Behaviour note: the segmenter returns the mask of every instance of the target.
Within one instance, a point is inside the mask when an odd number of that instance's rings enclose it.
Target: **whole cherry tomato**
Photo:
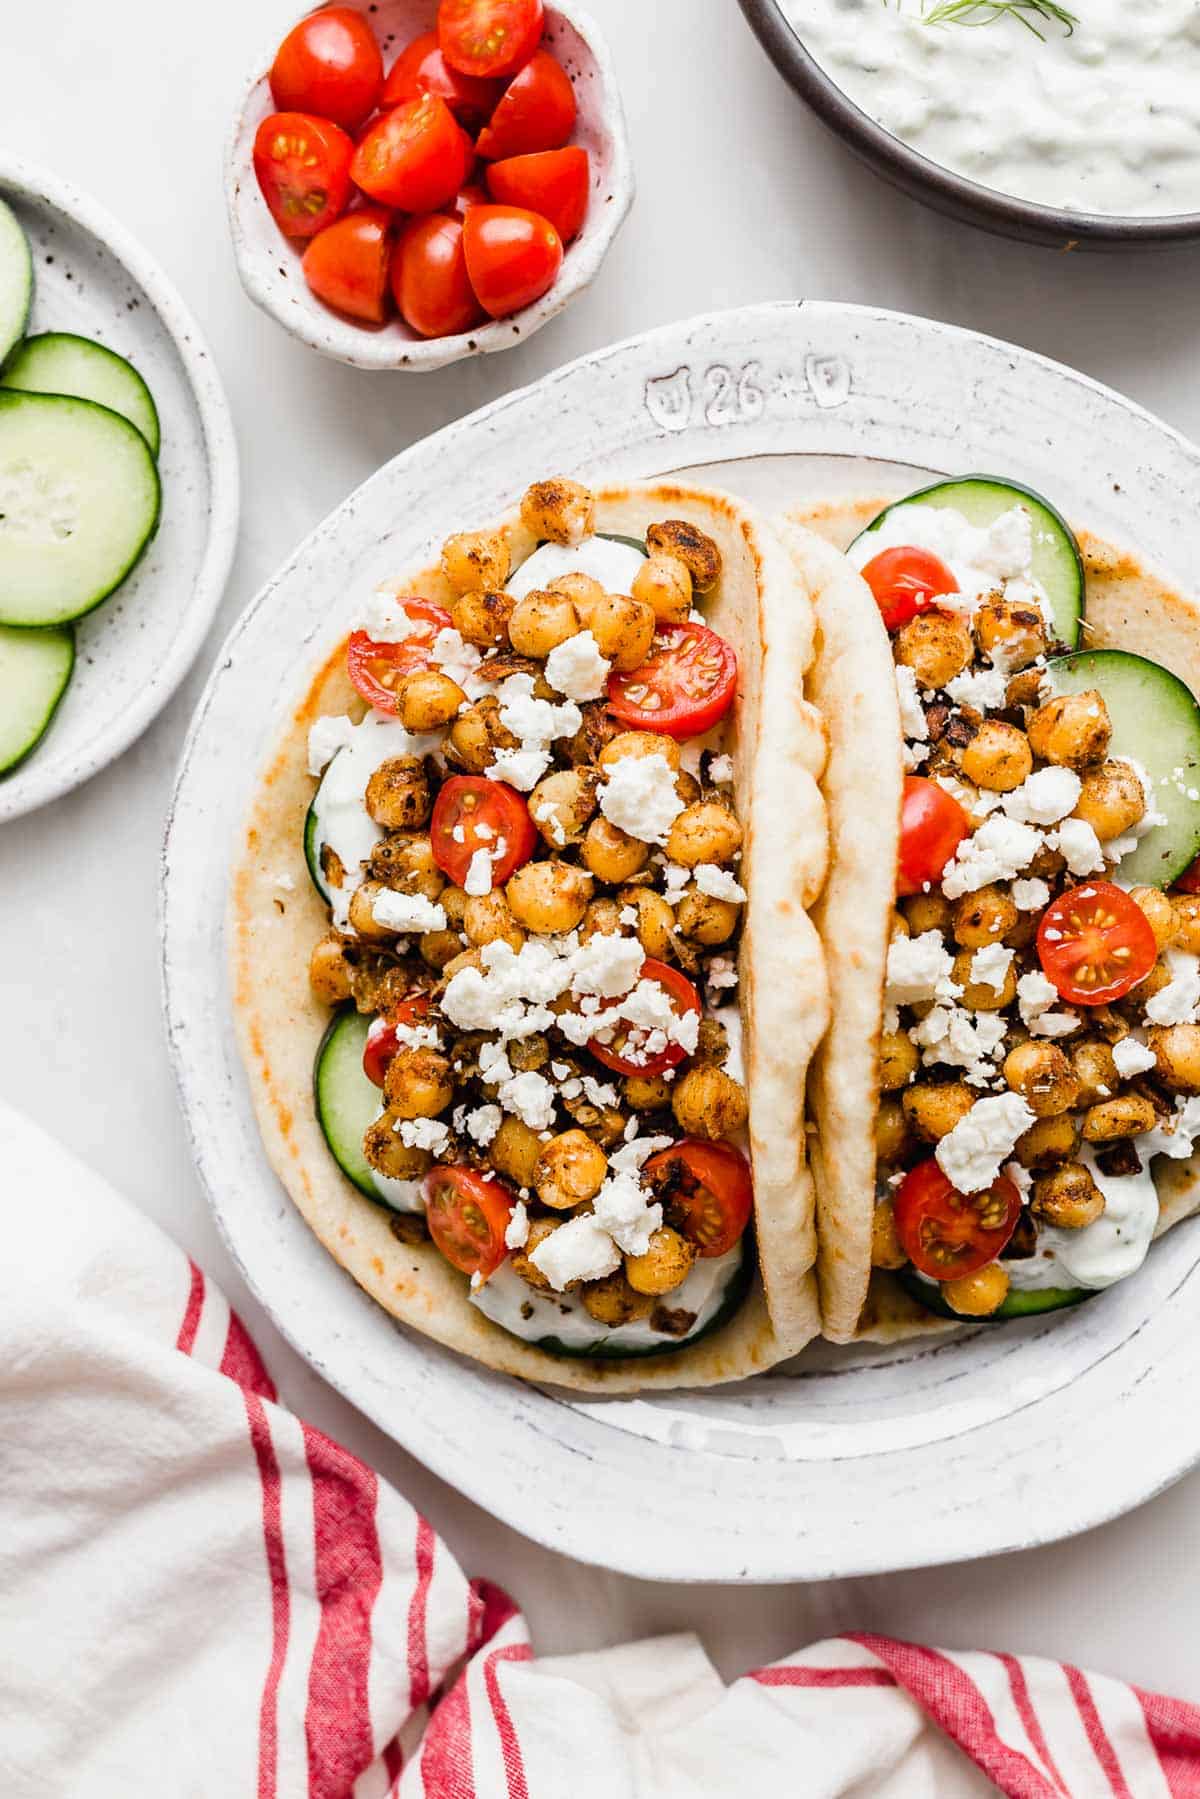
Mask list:
[[[920,776],[906,776],[903,789],[897,895],[912,895],[937,882],[963,839],[971,834],[971,822],[959,803],[935,781]]]
[[[426,1219],[432,1239],[443,1256],[461,1273],[487,1280],[504,1261],[508,1253],[505,1239],[514,1204],[512,1192],[494,1176],[486,1178],[466,1166],[436,1166],[424,1177],[423,1191],[426,1202]]]
[[[917,1165],[905,1178],[894,1200],[895,1224],[902,1248],[916,1270],[943,1283],[971,1274],[996,1259],[1011,1239],[1022,1210],[1020,1192],[1008,1177],[999,1175],[985,1191],[967,1196],[955,1189],[933,1157]]]
[[[390,280],[398,310],[413,330],[423,337],[434,338],[465,332],[486,318],[471,287],[462,243],[463,227],[460,219],[436,213],[413,219],[403,231],[392,254]]]
[[[439,43],[448,63],[463,74],[480,78],[504,77],[515,73],[536,51],[544,28],[543,0],[438,0],[437,27]]]
[[[377,106],[383,79],[383,65],[378,43],[364,15],[349,6],[328,6],[305,17],[286,35],[277,52],[269,77],[273,100],[278,110],[317,114],[353,133]]]
[[[390,253],[391,216],[385,209],[367,206],[336,221],[311,240],[301,262],[310,290],[327,305],[364,323],[383,324],[387,314],[387,278]]]
[[[401,54],[390,71],[384,84],[380,104],[385,108],[404,103],[424,93],[434,94],[443,100],[459,122],[473,129],[481,127],[490,116],[503,90],[502,81],[480,79],[462,73],[447,63],[439,46],[436,32],[431,31],[418,36]]]
[[[654,1155],[644,1165],[642,1177],[664,1209],[664,1220],[697,1246],[700,1258],[716,1258],[729,1252],[740,1239],[749,1223],[753,1200],[751,1169],[744,1155],[728,1142],[685,1139]]]
[[[578,235],[586,213],[590,181],[590,165],[587,151],[577,145],[517,156],[490,165],[486,174],[488,186],[496,201],[534,211],[549,219],[565,245]]]
[[[470,161],[465,136],[444,101],[435,95],[423,94],[384,113],[364,134],[354,152],[350,172],[355,184],[379,203],[413,213],[433,211],[455,196],[467,175]]]
[[[266,203],[283,233],[294,238],[312,238],[339,217],[349,201],[351,190],[350,168],[355,149],[351,140],[334,122],[296,112],[277,112],[263,121],[256,134],[252,162]]]
[[[903,546],[884,550],[863,568],[862,575],[874,595],[888,630],[895,631],[916,615],[932,606],[937,596],[959,592],[958,585],[952,572],[935,554],[915,546]]]
[[[511,81],[477,141],[478,153],[489,161],[558,148],[566,144],[576,121],[577,107],[573,85],[560,64],[549,52],[538,51]]]
[[[1077,1005],[1102,1005],[1118,1001],[1149,973],[1157,958],[1157,942],[1146,914],[1124,890],[1107,881],[1090,881],[1061,893],[1044,912],[1037,934],[1037,951],[1043,970],[1063,998]]]
[[[464,219],[463,245],[472,286],[484,310],[493,318],[506,317],[541,298],[553,284],[562,265],[563,245],[552,224],[538,214],[513,207],[479,204],[469,208]]]

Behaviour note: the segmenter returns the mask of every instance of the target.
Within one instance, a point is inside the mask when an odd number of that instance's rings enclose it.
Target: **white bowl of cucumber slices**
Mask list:
[[[219,380],[189,313],[155,263],[93,202],[46,173],[0,158],[0,822],[56,798],[93,774],[128,746],[169,698],[198,650],[224,587],[236,535],[237,467],[232,428]]]

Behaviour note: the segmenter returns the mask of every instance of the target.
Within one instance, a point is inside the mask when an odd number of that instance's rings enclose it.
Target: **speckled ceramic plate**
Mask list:
[[[1138,551],[1185,587],[1200,558],[1200,451],[1127,401],[1078,374],[1007,345],[928,321],[847,306],[798,304],[756,308],[683,323],[588,357],[454,425],[390,462],[317,530],[253,602],[229,637],[191,727],[167,832],[162,899],[166,1003],[171,1046],[198,1165],[233,1256],[282,1331],[326,1379],[438,1473],[513,1527],[570,1556],[648,1578],[763,1581],[835,1577],[965,1559],[1048,1542],[1106,1520],[1150,1497],[1200,1459],[1200,1413],[1181,1400],[1200,1379],[1200,1223],[1184,1224],[1156,1246],[1140,1276],[1055,1319],[972,1330],[905,1348],[811,1349],[793,1365],[731,1388],[627,1400],[568,1399],[493,1375],[394,1325],[324,1253],[269,1171],[259,1140],[231,1028],[222,922],[234,828],[255,773],[245,720],[263,718],[264,745],[316,644],[330,635],[330,594],[354,595],[419,559],[469,513],[486,519],[549,468],[599,480],[690,473],[768,506],[870,490],[902,494],[922,475],[985,468],[1044,490],[1071,516]]]
[[[77,623],[77,659],[71,683],[46,735],[28,758],[0,782],[0,821],[23,814],[69,791],[108,764],[139,736],[175,691],[199,649],[223,592],[235,545],[238,513],[237,455],[232,423],[214,363],[187,307],[154,259],[89,197],[45,171],[0,153],[0,194],[13,208],[31,242],[35,287],[30,332],[60,329],[97,340],[130,360],[148,383],[160,414],[163,509],[158,533],[132,575],[100,608]]]

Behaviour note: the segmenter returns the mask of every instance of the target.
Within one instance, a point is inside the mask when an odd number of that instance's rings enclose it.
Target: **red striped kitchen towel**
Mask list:
[[[427,1523],[362,1463],[281,1406],[253,1343],[221,1295],[155,1227],[31,1125],[0,1110],[0,1720],[0,1794],[5,1799],[546,1799],[755,1799],[764,1794],[894,1799],[999,1792],[1030,1798],[1200,1799],[1200,1708],[1038,1658],[944,1652],[863,1634],[827,1641],[725,1686],[692,1636],[566,1658],[534,1659],[521,1613],[498,1589],[466,1579]]]

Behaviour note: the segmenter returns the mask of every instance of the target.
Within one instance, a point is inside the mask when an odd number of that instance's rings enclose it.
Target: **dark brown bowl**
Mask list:
[[[1047,207],[1003,194],[957,175],[908,147],[853,104],[810,54],[775,0],[739,0],[744,15],[778,70],[823,122],[886,181],[944,214],[1000,235],[1056,248],[1110,250],[1168,247],[1200,241],[1200,213],[1173,214],[1150,218],[1076,213]]]

